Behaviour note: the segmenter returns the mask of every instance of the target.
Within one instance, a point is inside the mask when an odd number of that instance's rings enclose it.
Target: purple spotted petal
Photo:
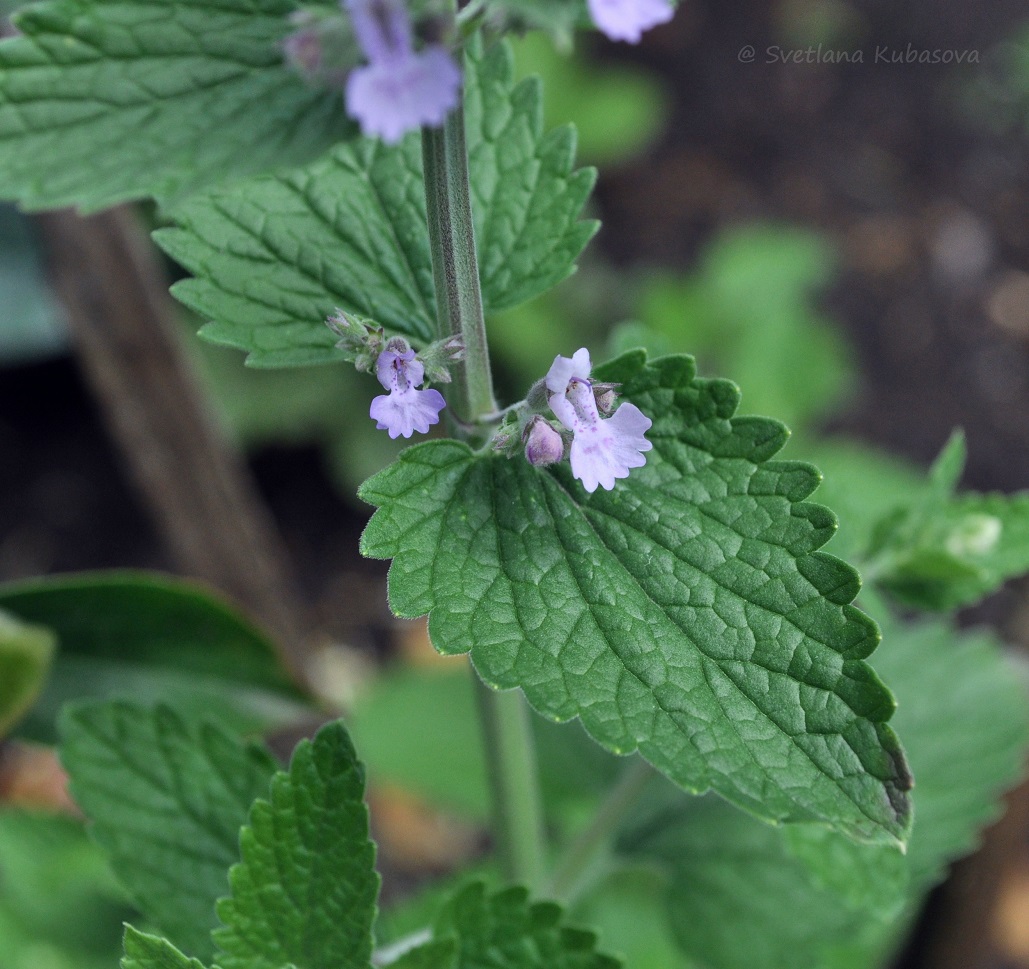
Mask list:
[[[442,124],[448,112],[458,104],[461,85],[461,73],[448,51],[438,46],[430,46],[417,53],[408,53],[376,60],[351,72],[346,85],[346,103],[348,112],[358,120],[365,135],[379,137],[387,143],[396,143],[407,133],[424,125],[435,126]]]
[[[589,11],[596,26],[610,39],[632,43],[638,43],[644,31],[670,20],[675,12],[669,0],[589,0]]]
[[[390,438],[395,439],[399,437],[410,438],[414,432],[427,433],[430,426],[439,422],[439,415],[446,405],[445,400],[439,392],[433,389],[425,390],[409,389],[405,391],[394,390],[388,395],[382,395],[373,399],[370,408],[370,417],[377,421],[377,429],[388,431]]]
[[[592,493],[599,486],[607,490],[613,489],[616,479],[627,478],[631,469],[641,467],[647,462],[643,452],[648,451],[654,446],[642,435],[653,423],[631,403],[623,403],[609,420],[600,420],[575,432],[570,452],[572,475],[581,481],[586,491]]]

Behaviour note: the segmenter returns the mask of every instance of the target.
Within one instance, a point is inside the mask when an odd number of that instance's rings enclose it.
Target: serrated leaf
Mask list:
[[[188,725],[169,707],[147,709],[122,702],[70,706],[61,719],[61,758],[70,776],[72,796],[93,821],[92,834],[110,858],[113,870],[146,915],[182,948],[203,958],[211,954],[210,932],[217,924],[214,902],[228,891],[227,869],[238,857],[238,832],[254,799],[265,792],[276,765],[264,749],[248,745],[210,725]]]
[[[600,225],[594,221],[578,221],[596,179],[595,169],[574,169],[576,138],[573,126],[564,125],[544,134],[541,83],[533,77],[514,84],[513,56],[508,44],[494,44],[483,52],[477,44],[469,50],[468,71],[478,82],[469,86],[465,97],[470,176],[483,298],[487,310],[496,311],[519,305],[557,284],[574,271],[575,261]]]
[[[372,928],[380,879],[374,870],[375,849],[368,836],[368,812],[363,800],[364,774],[342,723],[336,722],[323,727],[312,741],[302,741],[294,753],[288,773],[278,773],[272,781],[270,801],[258,800],[240,837],[242,862],[230,870],[232,894],[218,904],[218,914],[225,926],[214,933],[220,969],[277,969],[291,962],[306,969],[367,969],[372,949]]]
[[[52,661],[57,641],[52,631],[45,627],[23,623],[5,611],[0,610],[0,738],[2,738],[30,707],[42,689]]]
[[[130,694],[137,700],[173,700],[177,706],[252,726],[295,716],[301,693],[285,674],[270,640],[246,618],[198,584],[156,574],[136,572],[101,572],[0,584],[0,605],[23,621],[51,627],[62,645],[39,702],[33,707],[19,731],[39,740],[52,741],[57,713],[63,704],[74,699]]]
[[[178,227],[155,233],[156,242],[195,276],[172,287],[177,298],[210,321],[200,332],[213,341],[248,351],[250,365],[290,366],[342,360],[324,320],[339,307],[424,343],[433,337],[436,312],[418,136],[413,134],[396,147],[365,139],[339,148],[311,165],[282,175],[257,178],[192,199],[171,212]],[[539,90],[533,82],[513,83],[510,50],[498,44],[483,54],[473,44],[467,65],[468,147],[484,301],[488,309],[512,306],[541,292],[567,276],[597,224],[578,220],[594,179],[592,170],[574,170],[574,132],[568,126],[544,135]]]
[[[22,35],[0,43],[0,184],[4,195],[32,208],[75,204],[87,211],[146,195],[174,197],[229,178],[308,161],[354,130],[344,113],[340,93],[312,88],[284,64],[280,44],[291,29],[292,0],[179,0],[175,4],[140,0],[51,0],[25,8],[15,19]]]
[[[121,969],[206,969],[198,959],[188,957],[165,939],[140,932],[127,924],[124,937],[124,948],[125,956],[121,962]]]
[[[909,776],[899,744],[887,724],[894,700],[863,660],[879,642],[875,623],[849,604],[860,586],[855,570],[818,550],[836,527],[830,511],[804,501],[820,480],[814,467],[772,460],[788,433],[777,421],[733,417],[740,392],[726,381],[698,380],[690,357],[668,357],[649,363],[637,352],[597,372],[598,379],[621,382],[625,396],[654,420],[647,464],[612,491],[587,495],[565,467],[543,472],[520,460],[475,453],[456,441],[435,441],[409,448],[394,465],[367,481],[360,495],[378,508],[361,540],[364,555],[394,559],[389,576],[390,606],[401,616],[429,615],[429,635],[440,653],[469,652],[481,678],[498,689],[522,688],[535,708],[553,720],[580,717],[589,734],[614,753],[639,752],[686,791],[712,790],[770,820],[820,820],[865,840],[903,840],[909,821]]]
[[[900,702],[896,719],[919,782],[914,792],[915,822],[906,856],[887,846],[855,844],[836,833],[806,825],[770,828],[710,799],[698,802],[683,798],[634,825],[622,835],[621,850],[634,855],[641,852],[667,867],[671,876],[668,898],[670,923],[686,953],[712,969],[838,969],[877,966],[904,928],[919,898],[941,878],[948,864],[973,848],[979,830],[999,813],[1001,793],[1021,777],[1029,731],[1025,686],[989,636],[961,634],[941,623],[888,623],[876,663],[895,688]]]
[[[460,891],[442,910],[434,928],[434,934],[441,939],[452,935],[458,942],[458,969],[619,969],[621,962],[596,951],[597,936],[594,932],[569,926],[565,922],[562,907],[552,902],[530,902],[527,890],[516,886],[488,896],[484,884],[473,883]]]

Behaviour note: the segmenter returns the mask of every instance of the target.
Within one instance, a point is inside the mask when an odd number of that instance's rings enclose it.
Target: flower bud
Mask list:
[[[564,442],[560,433],[545,419],[536,414],[527,426],[523,436],[525,441],[525,455],[530,464],[536,467],[543,467],[559,462],[564,456]]]
[[[595,400],[599,412],[604,415],[610,415],[614,410],[618,396],[617,389],[621,384],[611,383],[591,382]]]

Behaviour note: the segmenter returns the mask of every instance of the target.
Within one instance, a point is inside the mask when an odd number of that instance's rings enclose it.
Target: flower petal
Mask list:
[[[674,9],[669,0],[589,0],[589,10],[595,25],[608,37],[613,40],[635,43],[639,42],[643,32],[655,26],[669,21],[674,15]]]

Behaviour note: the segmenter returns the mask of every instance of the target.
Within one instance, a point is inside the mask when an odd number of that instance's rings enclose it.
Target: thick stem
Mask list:
[[[645,761],[640,758],[627,768],[616,785],[610,792],[590,824],[568,848],[558,863],[548,886],[547,895],[569,901],[576,895],[579,882],[600,855],[608,846],[612,836],[630,808],[638,801],[654,771]]]
[[[439,338],[460,334],[465,345],[466,359],[454,370],[454,380],[447,397],[456,415],[458,436],[469,437],[467,429],[496,412],[482,303],[471,204],[462,107],[450,113],[442,129],[423,129],[423,160],[430,243],[437,300]],[[538,888],[544,868],[545,842],[534,745],[526,702],[520,691],[497,692],[482,684],[476,675],[480,714],[494,810],[494,833],[506,877]]]
[[[442,128],[423,128],[423,160],[429,231],[438,313],[439,338],[460,334],[466,348],[466,359],[454,369],[454,384],[447,401],[462,424],[473,425],[481,417],[496,411],[493,391],[477,261],[465,141],[463,108],[451,112]]]
[[[520,691],[497,692],[484,684],[473,671],[476,684],[494,816],[494,836],[503,871],[508,880],[539,889],[545,868],[544,830],[534,742],[528,708]]]

